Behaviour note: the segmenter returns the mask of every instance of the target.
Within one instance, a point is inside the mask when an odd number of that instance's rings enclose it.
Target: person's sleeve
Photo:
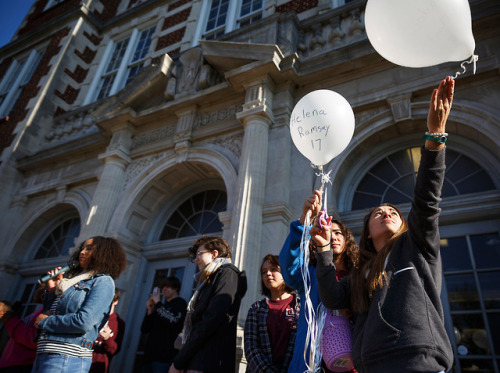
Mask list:
[[[427,260],[432,260],[438,256],[440,248],[439,223],[439,217],[441,210],[438,205],[441,200],[441,191],[444,180],[445,168],[445,147],[441,150],[429,150],[422,147],[421,152],[421,159],[417,177],[411,209],[408,217],[409,233],[411,238]]]
[[[272,362],[267,361],[263,353],[261,348],[259,348],[258,313],[260,302],[258,301],[251,306],[246,319],[244,331],[244,346],[245,356],[248,364],[247,367],[247,372],[255,373],[268,372],[279,372],[273,365],[272,367]]]
[[[108,323],[108,325],[111,329],[113,333],[113,336],[102,342],[104,347],[105,352],[110,356],[112,356],[118,353],[120,349],[123,338],[124,332],[124,322],[117,317],[113,319],[113,324]]]
[[[63,315],[51,315],[41,320],[38,325],[39,329],[42,329],[51,333],[84,334],[89,331],[97,324],[108,314],[114,294],[114,280],[109,276],[99,276],[85,298],[79,310],[76,312]]]
[[[174,367],[179,370],[185,369],[188,363],[194,355],[211,337],[228,317],[228,313],[235,299],[239,283],[239,277],[237,273],[230,268],[221,267],[218,271],[217,277],[214,282],[211,300],[209,302],[207,308],[203,313],[202,319],[192,326],[191,332],[185,344],[179,351],[174,360]]]
[[[35,339],[37,334],[37,330],[33,325],[35,317],[42,312],[42,308],[31,315],[31,319],[28,325],[27,325],[21,320],[16,316],[12,316],[4,325],[13,341],[14,341],[18,344],[22,345],[29,349],[36,350],[36,344]]]
[[[316,275],[318,283],[318,287],[320,298],[325,307],[332,309],[339,309],[348,308],[350,305],[350,297],[349,284],[348,280],[349,276],[344,277],[340,283],[336,277],[336,269],[333,263],[333,250],[322,252],[317,252],[317,260]]]
[[[301,271],[302,260],[300,253],[300,244],[304,227],[298,220],[290,223],[290,232],[284,243],[279,255],[279,258],[282,276],[286,284],[300,293],[303,293],[303,283]]]

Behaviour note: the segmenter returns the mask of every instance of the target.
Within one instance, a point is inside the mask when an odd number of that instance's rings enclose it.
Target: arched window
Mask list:
[[[384,158],[369,170],[359,184],[354,195],[352,206],[353,210],[368,208],[387,202],[395,204],[410,203],[412,198],[420,157],[420,148],[416,147],[396,152]],[[495,189],[493,182],[487,172],[478,164],[463,154],[447,149],[446,154],[446,170],[445,179],[442,191],[442,197],[446,197],[474,193]]]
[[[74,245],[74,241],[80,232],[80,218],[71,218],[58,225],[44,240],[42,244],[38,249],[34,259],[41,259],[69,255],[69,249]]]
[[[164,240],[219,232],[222,230],[222,224],[218,218],[218,213],[226,210],[227,196],[225,192],[216,190],[209,190],[197,194],[193,196],[180,205],[174,213],[170,216],[161,233],[160,240]]]

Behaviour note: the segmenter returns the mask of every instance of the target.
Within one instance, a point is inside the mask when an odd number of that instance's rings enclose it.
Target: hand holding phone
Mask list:
[[[156,287],[153,289],[152,296],[155,302],[156,303],[160,302],[160,292],[158,287]]]

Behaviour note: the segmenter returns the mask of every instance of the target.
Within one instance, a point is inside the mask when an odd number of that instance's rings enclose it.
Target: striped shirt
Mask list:
[[[82,346],[66,342],[59,341],[53,340],[39,340],[37,343],[37,354],[58,354],[81,358],[92,358],[93,354],[93,350]],[[60,298],[59,299],[59,295],[54,301],[50,309],[51,314],[55,314],[57,305]]]

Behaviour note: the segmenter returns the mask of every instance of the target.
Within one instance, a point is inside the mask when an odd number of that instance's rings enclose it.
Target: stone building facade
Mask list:
[[[364,23],[365,0],[36,0],[9,44],[0,48],[0,241],[0,297],[21,302],[25,313],[35,309],[31,299],[37,277],[68,260],[68,250],[92,235],[117,237],[127,251],[128,267],[117,283],[123,295],[117,310],[128,326],[121,352],[112,364],[113,372],[132,372],[140,365],[142,339],[139,330],[148,294],[163,276],[176,275],[183,281],[181,296],[189,300],[195,269],[185,250],[202,234],[218,234],[230,241],[234,264],[248,272],[249,286],[238,320],[243,325],[248,307],[260,297],[259,264],[265,253],[278,253],[287,234],[289,223],[300,216],[303,200],[320,184],[314,170],[292,143],[288,127],[292,109],[299,99],[315,89],[331,89],[343,95],[353,108],[356,120],[355,134],[348,148],[324,167],[332,172],[332,184],[328,186],[330,214],[339,215],[358,236],[366,209],[384,201],[396,203],[407,213],[432,89],[443,78],[460,70],[460,62],[416,69],[393,65],[375,52],[366,35]],[[441,227],[444,276],[443,297],[447,326],[455,353],[455,373],[477,368],[484,372],[500,372],[500,235],[500,6],[496,0],[470,0],[478,62],[475,76],[469,71],[457,78],[456,96],[449,122],[448,169],[443,193]],[[246,360],[241,356],[241,372]]]

